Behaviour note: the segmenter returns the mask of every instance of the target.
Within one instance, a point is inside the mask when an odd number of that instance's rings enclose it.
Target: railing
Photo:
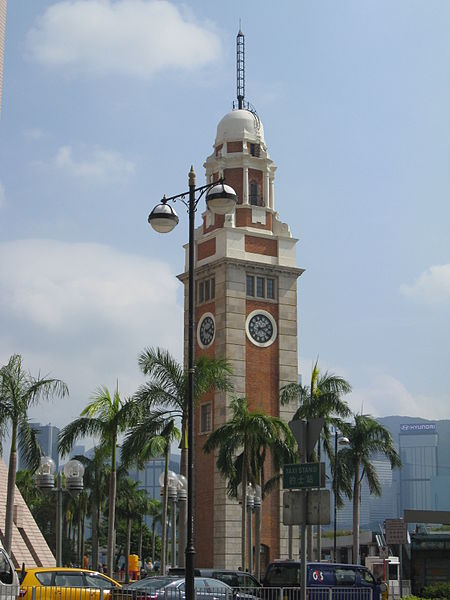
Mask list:
[[[66,587],[58,586],[42,586],[21,589],[17,595],[14,588],[0,587],[0,600],[190,600],[185,598],[184,589],[171,589],[149,590],[123,587],[111,590],[103,589]],[[255,587],[227,589],[223,587],[199,588],[195,590],[196,600],[300,600],[301,587],[289,587],[255,588]],[[307,591],[307,600],[373,600],[372,588],[320,587],[309,587]]]
[[[394,600],[400,598],[400,581],[389,581],[389,599]],[[411,595],[411,580],[402,580],[402,595],[403,597]]]
[[[372,600],[373,594],[371,588],[329,587],[307,587],[306,594],[308,600]],[[257,588],[250,592],[247,587],[246,593],[252,593],[254,596],[258,596],[264,600],[300,600],[301,595],[301,591],[300,587],[286,587],[280,588],[275,587],[271,588]]]

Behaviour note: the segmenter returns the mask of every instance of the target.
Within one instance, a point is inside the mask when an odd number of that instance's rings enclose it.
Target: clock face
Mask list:
[[[201,347],[205,348],[211,345],[214,339],[215,335],[215,324],[213,315],[210,313],[206,313],[201,319],[199,323],[197,332],[198,336],[198,340]]]
[[[276,325],[272,315],[264,311],[256,311],[251,313],[247,319],[247,333],[251,341],[257,345],[264,347],[270,345],[274,340],[276,336]]]

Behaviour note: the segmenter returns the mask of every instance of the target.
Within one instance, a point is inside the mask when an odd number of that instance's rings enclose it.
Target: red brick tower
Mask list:
[[[238,203],[235,213],[223,216],[214,215],[207,208],[203,215],[203,223],[195,232],[195,291],[196,355],[205,354],[227,359],[232,364],[235,395],[247,397],[251,408],[258,407],[270,414],[290,420],[295,406],[280,407],[279,390],[282,385],[297,381],[297,279],[302,272],[296,265],[296,243],[287,224],[281,222],[275,209],[274,176],[276,168],[267,151],[263,127],[256,113],[244,107],[243,93],[240,98],[238,81],[239,108],[225,115],[218,125],[213,153],[205,161],[207,183],[222,177],[237,191]],[[195,434],[195,468],[196,486],[195,509],[196,537],[196,566],[203,567],[237,568],[241,564],[240,551],[241,529],[239,504],[226,496],[226,483],[217,471],[214,456],[204,454],[202,448],[209,433],[230,418],[229,394],[217,393],[202,398],[196,411]],[[262,571],[266,561],[287,556],[287,528],[281,524],[282,497],[280,489],[266,496],[262,508]],[[179,277],[185,284],[185,304],[187,308],[187,273]],[[184,327],[187,332],[187,309]]]

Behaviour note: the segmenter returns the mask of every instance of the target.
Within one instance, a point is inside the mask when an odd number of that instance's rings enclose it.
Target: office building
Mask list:
[[[402,462],[402,467],[400,473],[400,507],[401,513],[405,509],[431,509],[432,505],[431,492],[431,479],[437,476],[438,468],[438,436],[435,423],[405,423],[400,425],[399,440],[399,452]]]
[[[139,483],[139,489],[144,489],[150,498],[156,499],[160,499],[160,489],[159,478],[164,471],[165,457],[158,457],[152,459],[147,462],[143,470],[139,470],[131,468],[128,469],[129,477]],[[169,469],[179,475],[180,467],[180,454],[170,454],[169,463]]]

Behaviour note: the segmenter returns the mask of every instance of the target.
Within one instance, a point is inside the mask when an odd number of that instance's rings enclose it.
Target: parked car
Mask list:
[[[255,596],[234,590],[229,586],[223,582],[216,579],[204,577],[194,577],[195,596],[197,600],[257,600]],[[156,596],[154,600],[185,600],[186,596],[185,591],[185,579],[178,579],[157,590]]]
[[[119,590],[113,590],[111,596],[112,600],[157,600],[157,591],[174,581],[178,581],[180,577],[168,576],[149,576],[131,583]]]
[[[339,600],[344,597],[348,600],[379,600],[386,597],[388,587],[385,583],[375,579],[369,569],[361,565],[342,564],[336,563],[312,562],[307,564],[307,580],[308,596],[309,600],[323,599],[323,589],[332,589],[331,600]],[[301,578],[301,562],[293,561],[276,561],[269,564],[262,582],[265,588],[283,588],[287,591],[282,595],[290,600],[297,600],[300,596],[300,592]]]
[[[10,558],[3,547],[0,542],[0,597],[2,600],[8,598],[16,598],[19,592],[19,580],[13,564]]]
[[[100,600],[100,589],[104,598],[113,590],[122,589],[120,584],[107,576],[98,572],[86,569],[55,567],[48,568],[40,567],[22,570],[20,588],[20,597],[26,600],[31,600],[33,588],[36,588],[36,600]]]
[[[247,572],[238,570],[206,568],[196,567],[194,570],[195,576],[207,577],[217,579],[227,584],[233,588],[243,588],[248,589],[257,588],[261,588],[262,584],[254,576]],[[169,570],[169,575],[177,575],[180,577],[184,576],[185,572],[185,568],[175,567],[171,567]]]

